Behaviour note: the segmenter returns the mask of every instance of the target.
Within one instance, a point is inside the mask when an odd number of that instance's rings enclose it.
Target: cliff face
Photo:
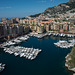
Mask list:
[[[74,72],[75,72],[75,45],[74,47],[71,52],[72,53],[69,53],[66,57],[66,61],[65,66],[70,70]]]

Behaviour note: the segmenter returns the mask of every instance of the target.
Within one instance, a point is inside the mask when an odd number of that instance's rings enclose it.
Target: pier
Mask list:
[[[6,48],[8,47],[4,48],[4,51],[10,54],[14,54],[15,56],[26,57],[24,58],[32,60],[36,58],[39,53],[39,52],[43,51],[41,49],[39,50],[40,49],[28,48],[18,46],[14,47],[14,46],[9,47],[11,48]]]
[[[62,40],[56,43],[53,44],[61,48],[69,48],[74,46],[75,44],[75,39],[67,41]]]
[[[0,47],[12,46],[20,43],[24,41],[27,41],[29,38],[30,37],[26,35],[24,36],[18,37],[5,42],[1,44],[0,43]]]
[[[75,36],[75,34],[71,34],[59,33],[49,32],[51,33],[41,33],[43,34],[33,33],[33,32],[27,35],[34,37],[35,37],[39,39],[40,39],[46,36],[51,36],[52,35],[56,37],[61,37],[74,38]]]

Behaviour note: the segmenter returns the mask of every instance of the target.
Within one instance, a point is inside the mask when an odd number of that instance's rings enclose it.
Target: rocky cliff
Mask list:
[[[69,53],[66,57],[66,61],[65,66],[70,70],[74,72],[75,72],[75,45],[74,47],[71,52],[72,53]]]

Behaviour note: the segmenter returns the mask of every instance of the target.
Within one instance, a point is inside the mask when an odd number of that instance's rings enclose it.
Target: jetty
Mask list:
[[[61,40],[56,43],[53,44],[61,48],[69,48],[74,46],[75,44],[75,40],[69,40],[69,42],[63,40],[61,42]]]
[[[10,54],[14,54],[16,56],[24,57],[24,58],[32,60],[36,58],[39,53],[39,52],[43,51],[40,49],[28,48],[17,46],[16,47],[12,46],[8,48],[6,48],[8,47],[4,48],[4,51]]]
[[[12,46],[20,43],[24,41],[27,41],[29,38],[30,37],[26,35],[24,36],[18,37],[11,40],[7,41],[2,44],[0,44],[0,47]]]

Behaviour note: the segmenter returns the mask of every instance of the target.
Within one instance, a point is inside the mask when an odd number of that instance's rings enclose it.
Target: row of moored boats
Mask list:
[[[29,36],[32,36],[37,38],[40,39],[46,36],[51,36],[52,35],[58,37],[58,36],[62,37],[66,37],[70,38],[75,37],[75,35],[71,34],[58,33],[49,32],[51,33],[40,34],[34,33],[30,33]]]
[[[40,39],[48,35],[48,33],[42,34],[36,34],[33,33],[29,34],[29,36],[35,37],[39,39]]]
[[[5,68],[5,64],[0,63],[0,72],[2,72]]]
[[[75,35],[71,34],[67,34],[61,33],[50,33],[47,35],[51,36],[50,35],[63,37],[69,37],[70,38],[75,37]]]
[[[18,46],[14,47],[14,46],[9,47],[11,48],[6,48],[8,47],[4,48],[4,51],[8,53],[13,54],[16,56],[20,55],[18,56],[23,57],[24,57],[31,60],[35,59],[39,53],[39,52],[43,51],[41,49],[39,50],[40,49],[28,48]]]
[[[29,39],[29,36],[25,35],[26,36],[22,36],[11,40],[4,43],[3,43],[2,47],[9,46],[13,45],[18,44]]]
[[[65,41],[63,40],[53,44],[55,44],[55,45],[61,48],[69,48],[74,46],[75,44],[75,39],[67,41]]]

